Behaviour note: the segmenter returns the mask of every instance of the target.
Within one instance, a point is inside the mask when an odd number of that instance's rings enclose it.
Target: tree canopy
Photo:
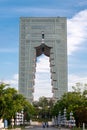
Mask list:
[[[70,92],[68,92],[63,95],[60,100],[58,100],[55,104],[53,108],[52,113],[54,116],[58,116],[58,114],[61,110],[62,115],[63,114],[65,107],[67,111],[67,118],[69,118],[70,114],[70,112],[73,112],[73,115],[75,118],[77,125],[80,124],[84,123],[82,122],[87,123],[87,90],[84,90],[82,93],[78,88],[78,91],[75,90],[77,89],[73,89],[76,91]]]
[[[53,106],[53,100],[51,98],[49,99],[43,96],[44,97],[40,97],[39,100],[40,101],[35,101],[33,104],[35,108],[36,113],[35,114],[35,118],[38,120],[42,121],[46,120],[50,120],[52,117],[52,115],[51,110]]]
[[[21,112],[19,111],[24,110],[26,111],[25,107],[26,109],[26,107],[28,108],[28,112],[32,114],[33,112],[33,106],[27,101],[23,95],[18,93],[18,92],[15,88],[11,88],[8,84],[2,83],[0,83],[0,118],[5,119],[12,119],[10,118],[15,117],[16,112]]]

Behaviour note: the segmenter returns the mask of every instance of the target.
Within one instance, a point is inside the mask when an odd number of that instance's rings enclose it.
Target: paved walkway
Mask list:
[[[35,126],[34,127],[33,126],[29,127],[28,127],[23,130],[71,130],[67,128],[68,129],[64,128],[60,128],[56,127],[58,128],[54,127],[47,127],[49,128],[46,127],[44,128],[40,126],[41,127]]]

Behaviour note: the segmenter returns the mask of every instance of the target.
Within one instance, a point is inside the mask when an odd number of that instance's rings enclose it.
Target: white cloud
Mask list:
[[[87,10],[84,10],[80,12],[75,15],[72,19],[68,19],[67,24],[68,31],[67,29],[68,35],[68,54],[70,55],[74,52],[79,50],[80,49],[81,49],[80,45],[81,45],[85,42],[86,44],[87,40],[87,21],[86,23],[87,19]],[[87,79],[87,77],[83,76],[84,75],[80,76],[74,74],[72,74],[67,77],[69,77],[68,80],[69,78],[68,83],[68,90],[71,91],[72,89],[73,84],[75,86],[76,83],[79,82],[83,84],[84,83],[86,83]],[[74,64],[72,66],[70,65],[71,67],[74,66]],[[73,62],[74,63],[74,60]]]
[[[5,79],[0,81],[1,82],[3,82],[10,85],[10,87],[13,87],[18,90],[18,74],[14,74],[16,75],[13,75],[12,79],[8,80],[10,79]]]
[[[50,65],[49,61],[49,57],[44,56],[46,55],[41,55],[43,56],[38,57],[38,60],[36,68],[36,75],[35,84],[35,88],[34,99],[37,100],[38,100],[39,97],[43,96],[48,97],[52,97],[52,89],[50,75],[50,70],[49,63]]]
[[[9,17],[13,17],[14,16],[15,17],[20,16],[18,17],[22,16],[26,16],[24,17],[29,16],[42,16],[40,17],[45,16],[49,16],[47,17],[52,16],[50,17],[55,16],[61,16],[59,15],[64,16],[67,14],[67,15],[70,14],[70,11],[65,9],[60,9],[56,7],[54,9],[53,6],[51,7],[48,6],[44,8],[45,7],[37,7],[33,6],[33,7],[28,6],[24,7],[26,6],[20,6],[22,7],[17,6],[11,7],[13,6],[7,7],[3,7],[3,5],[0,9],[0,12],[1,16],[0,17],[6,18]],[[10,13],[9,14],[9,15],[6,14]],[[10,7],[10,11],[9,9]]]
[[[67,25],[68,39],[67,38],[68,44],[68,53],[69,55],[73,53],[71,52],[73,52],[79,49],[81,44],[83,44],[84,41],[87,41],[87,34],[86,36],[87,32],[87,21],[86,23],[87,19],[87,10],[84,10],[75,15],[72,19],[68,19],[67,21]]]
[[[24,14],[25,13],[29,13],[34,12],[34,14],[37,13],[39,13],[41,16],[44,12],[46,16],[46,14],[50,14],[48,15],[52,14],[50,15],[55,14],[60,14],[60,12],[65,14],[69,12],[68,11],[64,9],[52,8],[46,7],[48,8],[44,7],[46,8],[42,7],[37,8],[39,7],[25,7],[21,6],[23,7],[18,8],[20,7],[16,8],[18,7],[10,8],[15,12]]]
[[[47,57],[43,55],[37,58],[39,58],[38,61],[40,62],[37,62],[37,67],[36,65],[37,71],[38,72],[49,72],[50,70],[49,65],[50,67],[50,63],[47,61],[49,61],[49,57]]]
[[[52,92],[52,85],[51,87],[50,83],[43,81],[43,83],[41,82],[40,84],[40,82],[36,84],[34,92],[35,92],[34,95],[34,99],[36,100],[40,99],[38,98],[43,96],[48,97],[52,97],[53,93]]]
[[[79,76],[76,75],[72,74],[68,76],[68,91],[72,91],[72,86],[76,86],[76,83],[79,83],[77,82],[81,83],[81,90],[86,89],[87,89],[87,87],[85,88],[84,84],[87,84],[87,77],[86,77],[81,76],[83,77]]]
[[[0,48],[0,53],[14,53],[18,52],[18,49],[16,48]]]
[[[5,2],[10,0],[0,0],[0,2]]]
[[[87,0],[83,0],[85,1],[81,1],[77,4],[80,6],[86,6],[87,4]]]

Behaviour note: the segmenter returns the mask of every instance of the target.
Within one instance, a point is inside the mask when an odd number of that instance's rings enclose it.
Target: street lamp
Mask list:
[[[64,126],[66,126],[66,107],[64,110]]]
[[[61,125],[61,112],[59,110],[58,119],[58,124],[60,128]]]
[[[70,125],[69,123],[70,127],[74,127],[75,125],[75,120],[73,116],[73,112],[70,112],[70,122],[69,120]]]
[[[11,123],[13,129],[14,123],[14,118],[12,116]]]

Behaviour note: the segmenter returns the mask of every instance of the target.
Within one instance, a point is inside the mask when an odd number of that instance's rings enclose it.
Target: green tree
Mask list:
[[[51,111],[51,110],[53,106],[53,100],[51,99],[47,99],[47,98],[43,96],[44,97],[40,97],[39,100],[40,101],[35,101],[33,104],[35,108],[36,114],[35,115],[36,119],[38,116],[39,120],[50,120],[52,116]]]
[[[84,122],[86,125],[87,123],[87,107],[85,107],[79,106],[75,111],[75,117],[77,124],[77,126],[82,126]]]
[[[53,115],[57,116],[60,110],[63,115],[64,108],[66,108],[67,112],[67,116],[69,119],[69,115],[71,111],[72,111],[76,120],[77,126],[79,122],[80,124],[84,121],[86,122],[87,119],[85,118],[85,120],[83,118],[84,116],[81,115],[84,115],[84,111],[85,111],[86,113],[87,107],[87,98],[86,91],[83,92],[83,93],[78,89],[80,91],[76,91],[74,88],[75,91],[74,92],[70,92],[66,93],[62,96],[60,100],[57,101],[53,108],[52,113]],[[84,109],[84,110],[83,112],[83,107]],[[80,114],[81,116],[79,116]]]
[[[30,113],[32,116],[33,112],[33,107],[25,98],[22,94],[18,94],[18,91],[13,88],[7,86],[9,85],[2,83],[0,85],[0,118],[6,119],[9,120],[13,117],[14,118],[15,118],[16,112],[21,112],[19,111],[24,110],[24,112]]]

